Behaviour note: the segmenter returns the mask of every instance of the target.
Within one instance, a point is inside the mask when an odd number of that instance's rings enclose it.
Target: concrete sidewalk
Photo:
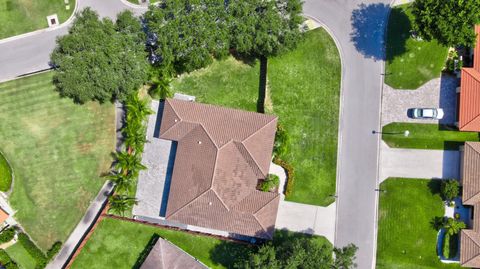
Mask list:
[[[62,247],[62,248],[55,258],[47,265],[46,269],[58,269],[63,268],[69,261],[71,257],[84,237],[89,231],[91,227],[95,222],[102,210],[106,204],[109,195],[113,190],[113,185],[111,182],[107,181],[102,188],[96,197],[92,202],[82,220],[78,223],[76,227]]]
[[[460,175],[460,161],[461,155],[459,151],[430,150],[390,148],[383,141],[381,142],[380,163],[380,181],[383,181],[389,177],[422,178],[428,178],[447,179],[452,178],[459,179]]]

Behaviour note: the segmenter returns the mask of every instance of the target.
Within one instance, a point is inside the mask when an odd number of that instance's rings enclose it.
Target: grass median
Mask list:
[[[411,123],[391,123],[383,127],[382,132],[382,139],[386,142],[388,146],[395,148],[427,149],[450,150],[456,150],[467,141],[480,141],[479,133],[475,132],[460,132],[454,127],[445,125],[433,124]],[[409,131],[409,135],[405,137],[404,133],[407,129]]]

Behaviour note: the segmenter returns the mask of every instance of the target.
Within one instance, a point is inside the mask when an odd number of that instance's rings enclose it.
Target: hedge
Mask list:
[[[36,268],[43,268],[46,266],[47,262],[47,258],[45,254],[35,245],[25,233],[21,233],[19,234],[18,235],[18,240],[31,256],[33,258],[34,258],[37,264]]]
[[[17,269],[19,268],[17,264],[12,260],[5,250],[1,249],[0,250],[0,264],[6,268],[7,269]]]
[[[50,261],[60,250],[62,246],[62,242],[58,241],[57,240],[47,252],[47,260]]]
[[[443,254],[444,258],[449,259],[451,259],[455,257],[457,253],[458,249],[458,234],[455,234],[451,236],[447,233],[446,233],[444,237],[443,244]]]
[[[294,180],[294,170],[292,166],[290,164],[283,160],[277,157],[276,156],[273,160],[274,163],[281,166],[285,169],[286,172],[287,182],[285,190],[285,195],[288,196],[290,195],[293,190]]]
[[[0,233],[0,244],[2,244],[10,241],[14,238],[15,234],[15,229],[14,227],[10,227],[4,230]]]

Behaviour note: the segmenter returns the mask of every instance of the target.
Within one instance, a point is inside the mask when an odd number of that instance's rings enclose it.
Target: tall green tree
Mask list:
[[[356,265],[354,262],[356,252],[359,248],[353,244],[348,245],[341,248],[334,248],[335,259],[333,264],[332,269],[347,269],[356,267]]]
[[[443,180],[441,184],[441,193],[444,199],[450,201],[457,197],[459,193],[459,183],[457,180],[453,179],[448,179],[450,180]]]
[[[141,164],[141,161],[140,154],[131,154],[125,151],[121,151],[123,152],[119,152],[115,153],[116,161],[115,168],[125,175],[130,174],[135,177],[137,176],[139,171],[147,168],[145,166]]]
[[[115,191],[118,193],[127,193],[132,187],[134,183],[134,179],[132,175],[132,174],[129,173],[125,175],[126,174],[115,172],[114,172],[108,176],[108,179],[115,183]]]
[[[108,18],[100,20],[98,14],[89,8],[85,8],[77,15],[67,35],[58,38],[56,47],[51,55],[51,63],[56,71],[54,77],[54,83],[61,96],[72,98],[75,102],[82,103],[92,100],[103,102],[115,99],[123,100],[131,93],[137,90],[140,85],[146,81],[146,71],[148,66],[140,21],[129,11],[119,14],[116,25]]]
[[[264,111],[264,105],[266,93],[267,75],[267,58],[295,48],[301,37],[301,25],[303,21],[301,0],[236,0],[230,1],[228,6],[230,27],[231,45],[238,53],[252,56],[258,58],[260,62],[259,96],[257,104],[257,111],[263,113]]]
[[[155,36],[155,43],[152,47],[154,53],[161,57],[159,64],[162,68],[172,69],[178,73],[192,71],[199,68],[204,67],[212,62],[212,55],[227,55],[229,46],[228,29],[226,20],[227,18],[224,8],[224,0],[164,0],[158,5],[152,5],[144,16],[151,36]]]
[[[448,218],[444,225],[444,229],[447,231],[445,232],[451,236],[459,233],[461,229],[465,229],[466,228],[466,224],[462,221],[456,220],[452,218]]]
[[[474,25],[480,23],[480,0],[415,0],[412,5],[412,12],[414,15],[414,21],[413,28],[423,39],[428,40],[436,39],[440,43],[447,46],[454,46],[461,45],[473,47],[475,43],[475,38]]]

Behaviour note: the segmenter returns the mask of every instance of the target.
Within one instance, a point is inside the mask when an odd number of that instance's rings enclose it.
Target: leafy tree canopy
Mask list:
[[[235,264],[236,268],[248,269],[261,268],[278,269],[282,268],[295,269],[345,269],[354,268],[354,260],[357,247],[352,244],[340,249],[334,248],[335,257],[333,257],[331,246],[319,242],[310,237],[303,236],[301,237],[291,237],[279,244],[268,243],[260,247],[257,252],[252,253],[249,259],[242,260]]]
[[[127,11],[120,14],[115,25],[110,19],[100,20],[98,14],[87,7],[78,14],[67,35],[58,38],[57,46],[51,56],[51,62],[56,70],[54,82],[61,95],[72,98],[75,102],[82,103],[92,100],[104,101],[116,99],[123,100],[132,92],[136,90],[146,79],[146,71],[148,67],[144,45],[144,39],[140,22],[131,12]]]
[[[165,68],[172,68],[177,72],[187,72],[204,67],[212,62],[212,55],[220,56],[228,54],[229,43],[227,21],[225,9],[225,5],[223,0],[164,0],[160,5],[152,5],[145,15],[150,36],[153,42],[152,48],[157,55],[160,56],[160,65]]]
[[[480,0],[416,0],[412,6],[412,12],[415,18],[413,28],[423,39],[427,40],[436,39],[440,43],[447,46],[458,46],[456,45],[474,46],[476,36],[474,30],[474,25],[480,22]]]
[[[450,180],[446,180],[442,181],[441,186],[441,193],[444,199],[448,200],[452,200],[459,195],[459,183],[457,180],[453,179],[448,179]]]
[[[242,54],[249,54],[258,57],[267,57],[276,55],[284,51],[295,47],[301,35],[301,31],[300,26],[303,21],[302,12],[302,2],[299,0],[274,0],[270,1],[262,0],[235,0],[230,2],[228,9],[230,16],[231,39],[232,47]]]

